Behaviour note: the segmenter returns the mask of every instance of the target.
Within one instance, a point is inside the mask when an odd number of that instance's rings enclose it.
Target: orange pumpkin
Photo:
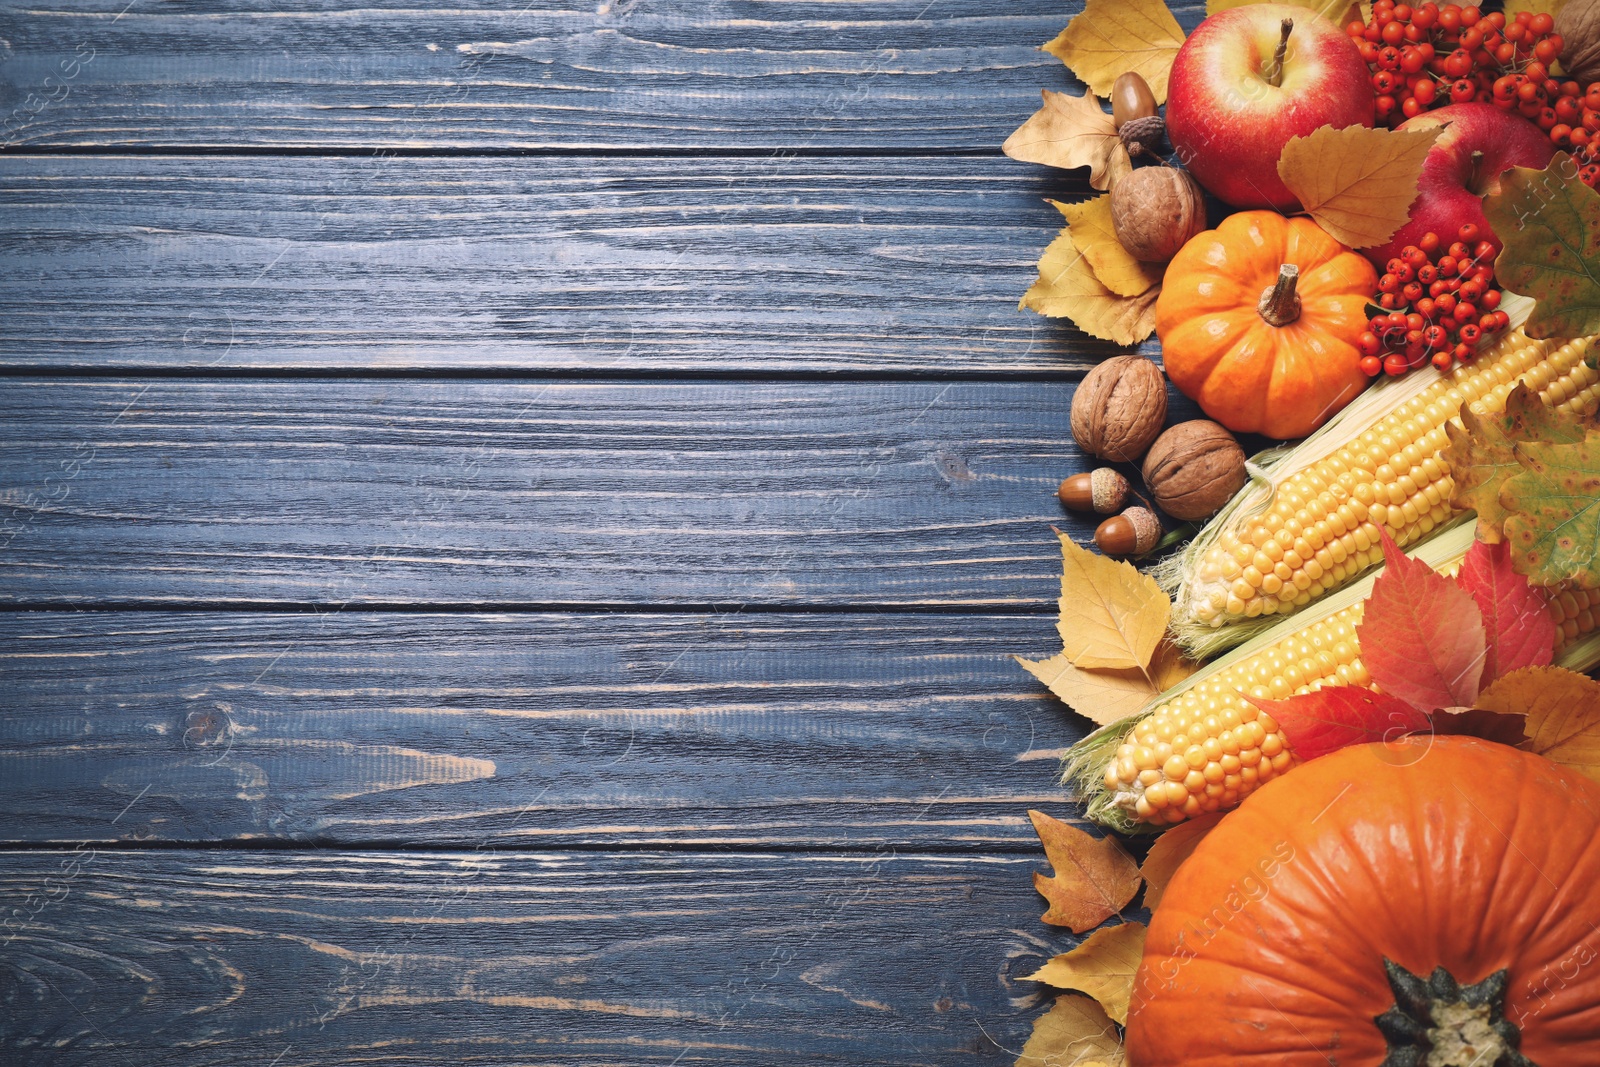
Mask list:
[[[1259,789],[1206,836],[1172,879],[1150,925],[1127,1024],[1130,1067],[1234,1067],[1246,1063],[1282,1067],[1378,1067],[1385,1064],[1600,1065],[1600,785],[1532,754],[1476,738],[1447,736],[1352,747],[1313,761]],[[1471,1053],[1444,1051],[1453,1033],[1465,1033]]]
[[[1168,378],[1212,418],[1235,432],[1260,433],[1284,440],[1310,433],[1356,396],[1370,380],[1361,369],[1357,338],[1368,329],[1364,307],[1376,291],[1376,271],[1365,258],[1346,249],[1308,218],[1286,218],[1271,211],[1245,211],[1230,216],[1217,228],[1193,237],[1170,262],[1157,303],[1157,328]]]

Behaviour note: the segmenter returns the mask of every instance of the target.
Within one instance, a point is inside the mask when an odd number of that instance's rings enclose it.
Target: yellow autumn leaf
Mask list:
[[[1043,90],[1043,107],[1007,138],[1002,147],[1004,153],[1014,159],[1065,169],[1090,168],[1089,184],[1096,189],[1106,191],[1124,159],[1131,170],[1131,161],[1116,132],[1112,119],[1092,93],[1078,96]]]
[[[1179,867],[1192,853],[1203,838],[1223,816],[1219,813],[1212,813],[1189,819],[1163,832],[1150,849],[1139,872],[1145,881],[1144,907],[1154,912],[1159,905],[1169,883]]]
[[[1127,347],[1136,345],[1150,336],[1155,330],[1155,304],[1160,291],[1159,284],[1132,298],[1118,296],[1100,282],[1086,258],[1077,249],[1067,226],[1046,249],[1039,262],[1039,277],[1023,296],[1019,306],[1049,317],[1066,317],[1089,335]]]
[[[1528,740],[1519,746],[1600,781],[1600,683],[1579,673],[1554,666],[1538,666],[1519,669],[1499,678],[1480,694],[1475,704],[1477,708],[1509,715],[1526,714],[1524,730]]]
[[[1088,552],[1063,533],[1058,533],[1064,557],[1057,627],[1066,657],[1078,668],[1140,669],[1148,666],[1169,621],[1171,603],[1152,577],[1137,570],[1130,564]]]
[[[1267,2],[1276,2],[1306,8],[1333,21],[1342,29],[1352,21],[1366,21],[1361,5],[1355,0],[1207,0],[1206,13],[1208,17],[1224,10]]]
[[[1147,668],[1103,669],[1084,670],[1076,667],[1064,652],[1040,662],[1016,656],[1019,663],[1076,712],[1102,726],[1120,721],[1138,713],[1151,699],[1185,679],[1197,669],[1197,665],[1183,658],[1181,651],[1169,641],[1162,640]]]
[[[1565,4],[1565,0],[1506,0],[1503,8],[1508,24],[1513,21],[1518,13],[1526,11],[1531,14],[1548,13],[1553,17],[1559,14]]]
[[[1032,1033],[1016,1063],[1016,1067],[1121,1067],[1126,1063],[1125,1054],[1114,1024],[1097,1002],[1088,997],[1068,994],[1057,997],[1049,1012],[1035,1019]]]
[[[1076,990],[1088,994],[1098,1001],[1109,1017],[1120,1024],[1126,1024],[1135,975],[1142,957],[1147,927],[1138,923],[1124,923],[1116,926],[1098,929],[1080,945],[1068,952],[1056,956],[1038,971],[1025,977],[1062,989]]]
[[[1062,33],[1043,48],[1060,59],[1097,95],[1108,97],[1116,78],[1125,72],[1138,72],[1149,85],[1158,104],[1166,102],[1169,74],[1175,57],[1184,40],[1183,31],[1163,0],[1087,0],[1084,10],[1072,19]]]
[[[1164,272],[1164,265],[1142,262],[1131,255],[1123,246],[1116,235],[1112,218],[1109,194],[1076,204],[1067,204],[1051,201],[1068,221],[1068,227],[1075,247],[1088,261],[1096,277],[1108,290],[1121,297],[1137,297],[1161,282]]]
[[[1407,131],[1355,126],[1339,129],[1325,125],[1307,136],[1289,139],[1278,162],[1279,176],[1313,219],[1335,239],[1356,249],[1383,245],[1407,220],[1410,206],[1417,196],[1422,164],[1444,127]]]

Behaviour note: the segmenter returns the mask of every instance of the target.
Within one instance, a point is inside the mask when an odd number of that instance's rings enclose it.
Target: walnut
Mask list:
[[[1164,375],[1154,362],[1141,356],[1130,355],[1112,358],[1100,364],[1087,374],[1072,396],[1070,420],[1073,437],[1085,452],[1105,460],[1136,463],[1159,433],[1166,417],[1167,399]]]
[[[1142,471],[1146,485],[1160,507],[1175,518],[1187,521],[1204,521],[1219,511],[1248,480],[1244,452],[1227,429],[1210,420],[1192,420],[1172,426],[1156,440],[1145,459]]]
[[[1206,228],[1206,211],[1201,188],[1186,171],[1170,166],[1145,166],[1121,177],[1112,186],[1110,204],[1113,226],[1117,239],[1130,254],[1141,261],[1164,262],[1172,258],[1188,241]]]
[[[1569,0],[1555,15],[1555,31],[1561,35],[1564,43],[1560,58],[1565,77],[1576,78],[1584,87],[1600,78],[1600,0]]]

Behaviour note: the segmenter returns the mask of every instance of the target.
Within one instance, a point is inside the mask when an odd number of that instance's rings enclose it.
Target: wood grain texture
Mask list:
[[[638,159],[261,159],[0,156],[0,251],[9,267],[0,288],[0,366],[330,370],[485,369],[520,372],[1054,374],[1080,371],[1121,350],[1016,306],[1061,219],[1044,197],[1082,199],[1090,190],[1005,158],[682,160]]]
[[[1010,1065],[1046,999],[1024,976],[1077,940],[1036,922],[1041,903],[1030,885],[1033,857],[943,857],[886,851],[856,856],[605,853],[161,853],[85,850],[0,855],[0,895],[8,904],[0,950],[0,1046],[10,1067],[162,1063],[163,1067],[351,1065],[701,1064]]]
[[[1072,84],[1063,65],[1040,50],[1082,6],[1080,0],[1015,0],[1002,8],[977,0],[600,0],[572,6],[546,0],[510,5],[466,2],[440,10],[397,3],[241,2],[219,11],[210,4],[80,0],[6,13],[0,95],[5,143],[35,146],[310,146],[514,148],[994,147],[1038,105],[1040,88]],[[1187,3],[1179,16],[1192,27],[1203,7]]]
[[[1029,605],[1047,611],[1058,592],[1060,559],[1052,523],[1087,539],[1093,524],[1064,514],[1053,494],[1060,477],[1088,465],[1071,447],[1067,416],[1072,386],[1065,383],[793,383],[225,380],[11,379],[0,380],[0,603],[67,605],[99,602],[538,605],[691,604],[942,606]],[[1174,420],[1194,410],[1174,402]]]
[[[772,844],[824,847],[1032,848],[1027,806],[1067,807],[1056,780],[1058,751],[1086,732],[1086,723],[1042,690],[1010,657],[1058,647],[1050,617],[754,615],[173,614],[167,613],[0,613],[0,839],[11,842],[276,840],[465,846]]]

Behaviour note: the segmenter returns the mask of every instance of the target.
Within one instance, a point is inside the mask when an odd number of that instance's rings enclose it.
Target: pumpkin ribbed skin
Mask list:
[[[1313,761],[1257,790],[1213,829],[1173,878],[1150,926],[1126,1031],[1130,1067],[1226,1067],[1269,1063],[1277,1067],[1380,1067],[1388,1048],[1373,1020],[1396,1004],[1383,969],[1384,957],[1423,977],[1441,965],[1464,985],[1509,968],[1504,1014],[1522,1033],[1520,1051],[1540,1067],[1600,1065],[1600,785],[1532,754],[1470,737],[1415,737],[1385,745],[1356,746]]]
[[[1157,326],[1167,376],[1181,392],[1197,401],[1206,414],[1231,430],[1287,439],[1307,435],[1356,396],[1370,381],[1360,368],[1357,338],[1368,328],[1364,307],[1376,291],[1377,274],[1366,258],[1349,251],[1308,218],[1287,218],[1270,211],[1245,211],[1233,215],[1189,241],[1170,262],[1157,303]],[[1269,324],[1257,309],[1263,291],[1273,286],[1284,263],[1299,267],[1300,318],[1280,327]]]

